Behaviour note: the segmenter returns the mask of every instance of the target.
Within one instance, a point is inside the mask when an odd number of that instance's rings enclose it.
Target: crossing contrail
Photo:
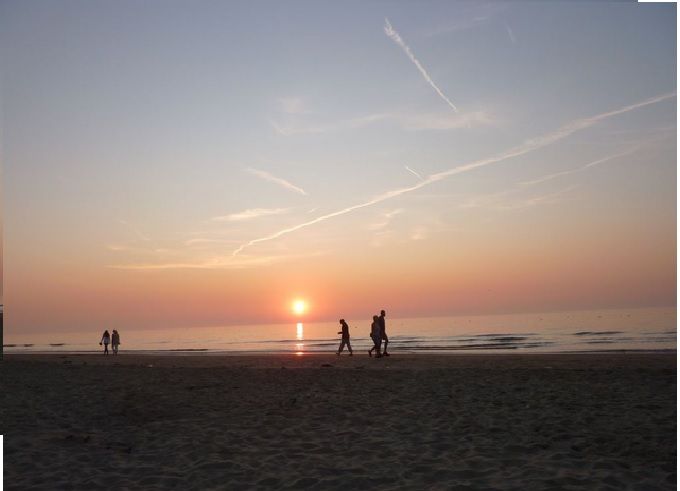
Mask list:
[[[400,46],[409,58],[416,66],[424,78],[444,101],[456,112],[458,112],[458,108],[453,104],[434,82],[425,69],[416,58],[408,46],[404,42],[399,34],[392,26],[388,19],[385,19],[385,23],[384,30],[387,36],[391,38],[398,46]]]
[[[421,175],[407,166],[404,166],[406,170],[413,174],[417,177],[422,180],[423,179]]]

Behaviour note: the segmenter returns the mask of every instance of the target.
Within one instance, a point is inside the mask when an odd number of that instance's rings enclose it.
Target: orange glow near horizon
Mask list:
[[[44,335],[34,348],[59,344],[77,331],[95,342],[103,329],[119,329],[126,349],[132,332],[212,328],[234,333],[234,341],[260,342],[261,326],[279,326],[295,344],[296,324],[304,324],[305,354],[320,348],[312,339],[340,339],[338,319],[352,320],[364,344],[374,315],[385,308],[391,330],[401,319],[642,308],[678,308],[677,116],[676,23],[672,6],[585,2],[520,2],[528,33],[518,32],[517,46],[508,26],[497,22],[485,42],[454,43],[453,32],[423,41],[414,49],[436,73],[436,82],[469,112],[453,114],[446,94],[422,82],[423,69],[381,26],[385,15],[370,18],[359,6],[345,8],[341,18],[323,6],[288,18],[284,36],[269,5],[234,6],[226,2],[205,2],[198,15],[187,1],[156,16],[151,8],[91,1],[67,15],[36,2],[8,2],[0,7],[0,37],[9,46],[0,63],[13,75],[3,78],[3,128],[12,143],[2,147],[0,218],[0,304],[8,305],[0,335],[25,345],[23,336]],[[392,14],[406,43],[418,44],[418,35],[487,16],[484,4],[453,2],[430,10],[406,1]],[[337,30],[349,22],[357,23],[351,42],[309,43],[320,21]],[[552,53],[598,71],[586,77],[545,56]],[[272,67],[315,76],[312,83],[300,83]],[[127,42],[118,42],[119,22],[133,16],[136,21],[124,24]],[[360,60],[362,70],[344,70],[343,60]],[[103,52],[117,62],[115,71],[99,61]],[[557,35],[544,24],[548,18],[560,21]],[[513,63],[510,71],[492,61],[507,59]],[[553,85],[572,88],[554,98]],[[572,19],[593,17],[572,30]],[[507,83],[493,83],[495,73],[502,73]],[[606,63],[595,64],[607,53],[615,53]],[[98,29],[80,29],[86,20]],[[236,45],[239,51],[211,48]],[[427,320],[413,329],[430,329]],[[482,72],[491,83],[478,84]],[[30,33],[40,32],[39,45]]]

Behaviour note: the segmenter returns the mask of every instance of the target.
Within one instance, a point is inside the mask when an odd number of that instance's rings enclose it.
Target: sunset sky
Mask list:
[[[365,317],[383,307],[396,317],[672,306],[676,303],[676,5],[624,3],[345,2],[13,1],[0,3],[0,46],[5,330],[34,332],[113,324],[141,328],[283,322],[295,319],[290,306],[296,298],[307,301],[305,320]]]

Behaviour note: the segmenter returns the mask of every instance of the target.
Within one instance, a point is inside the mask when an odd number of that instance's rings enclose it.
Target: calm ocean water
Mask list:
[[[555,313],[396,319],[387,317],[387,330],[390,350],[396,352],[564,352],[627,350],[657,351],[676,350],[676,308],[655,308],[646,309],[580,311]],[[311,323],[292,323],[286,324],[139,330],[122,326],[105,326],[110,330],[116,328],[121,336],[121,352],[211,353],[236,352],[306,353],[335,351],[339,343],[339,324],[335,322]],[[6,326],[4,352],[91,352],[100,350],[99,341],[103,327],[89,331],[40,334],[19,333]],[[352,347],[361,354],[372,345],[369,339],[370,320],[349,320]]]

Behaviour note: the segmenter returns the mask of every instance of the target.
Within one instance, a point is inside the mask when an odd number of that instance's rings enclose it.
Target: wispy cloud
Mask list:
[[[496,209],[503,210],[513,210],[541,205],[558,203],[564,195],[575,189],[578,186],[570,186],[555,192],[537,196],[530,197],[525,199],[516,201],[509,203],[501,203],[495,205]]]
[[[280,215],[290,212],[290,208],[276,208],[272,209],[266,208],[254,208],[252,209],[247,209],[243,211],[222,216],[217,216],[210,219],[213,221],[242,221],[249,220],[265,216]]]
[[[576,186],[570,186],[559,191],[537,196],[523,197],[519,198],[514,196],[519,192],[523,191],[525,188],[516,186],[512,188],[494,193],[473,197],[460,205],[460,208],[468,209],[473,208],[480,208],[504,211],[522,209],[544,204],[555,204],[559,202],[564,195],[576,188]]]
[[[297,186],[282,178],[277,177],[265,171],[249,168],[246,171],[260,178],[279,185],[282,187],[303,195],[307,195],[304,189]]]
[[[108,250],[116,252],[128,252],[137,254],[152,255],[166,255],[175,253],[174,249],[155,247],[144,247],[134,246],[126,244],[109,244],[105,246]]]
[[[191,262],[149,263],[128,264],[120,265],[110,265],[109,267],[113,269],[132,270],[157,270],[180,269],[239,269],[250,266],[259,265],[267,265],[277,261],[277,257],[267,257],[249,258],[242,261],[232,262],[221,258]]]
[[[301,258],[316,257],[327,253],[322,251],[318,251],[313,253],[292,255],[274,255],[253,257],[243,256],[236,258],[232,256],[217,256],[200,260],[192,260],[158,263],[145,263],[112,265],[107,267],[113,269],[144,271],[149,270],[194,269],[241,269],[258,266],[265,266],[289,261]]]
[[[513,32],[507,22],[504,22],[504,25],[508,35],[513,45],[517,43],[517,41]]]
[[[469,2],[475,11],[475,13],[468,13],[467,17],[460,19],[456,18],[455,22],[441,25],[423,34],[427,37],[430,37],[468,30],[487,25],[496,19],[498,15],[506,11],[510,7],[509,3],[495,3]]]
[[[194,239],[189,239],[184,242],[184,245],[189,246],[204,244],[229,243],[232,243],[236,241],[235,239],[226,239],[204,238],[192,238]]]
[[[458,109],[441,90],[435,83],[425,69],[412,52],[410,48],[405,43],[397,31],[392,26],[388,19],[385,19],[384,33],[389,37],[399,46],[400,46],[409,58],[415,65],[421,74],[428,83],[443,100],[457,113]]]
[[[141,232],[135,227],[125,220],[119,219],[118,222],[123,225],[129,230],[135,234],[139,240],[146,241],[150,241],[150,238]]]
[[[122,244],[108,244],[106,247],[108,250],[117,252],[124,251],[128,252],[131,251],[144,251],[146,250],[138,247],[134,247]]]
[[[449,113],[445,114],[437,113],[401,113],[391,114],[389,118],[400,124],[403,129],[410,130],[448,130],[492,125],[496,122],[495,118],[487,112],[481,111],[470,112],[453,114]]]
[[[346,119],[329,123],[290,121],[286,123],[278,123],[272,120],[268,121],[277,133],[283,136],[289,136],[311,134],[319,134],[337,131],[360,128],[376,122],[382,121],[391,117],[390,113],[376,113],[349,119]]]
[[[280,105],[282,111],[288,114],[296,115],[309,113],[309,112],[304,102],[301,98],[297,97],[287,97],[283,98],[279,98],[278,101]]]
[[[611,155],[595,160],[577,168],[563,171],[546,175],[536,179],[520,182],[519,185],[524,186],[529,186],[541,183],[563,176],[583,171],[589,168],[606,162],[623,156],[631,154],[640,149],[640,144],[628,150]]]
[[[293,123],[280,123],[270,119],[269,123],[276,132],[280,135],[288,137],[289,136],[309,134],[319,134],[340,129],[344,126],[338,124],[324,125],[316,125]]]
[[[449,177],[527,154],[561,140],[580,130],[588,128],[606,119],[675,97],[675,93],[670,93],[647,99],[638,103],[628,105],[616,110],[598,114],[594,116],[573,121],[566,124],[554,131],[530,140],[499,154],[483,159],[476,160],[448,170],[431,175],[422,181],[414,185],[387,191],[369,200],[316,218],[278,231],[263,237],[257,238],[244,243],[232,252],[233,257],[238,255],[247,248],[259,243],[269,241],[338,216],[344,215],[353,211],[377,204],[420,189],[431,184],[445,179]]]
[[[412,230],[409,236],[410,239],[414,241],[426,240],[429,235],[429,230],[424,227],[420,226]]]
[[[430,30],[423,34],[427,37],[439,36],[445,34],[462,31],[478,27],[487,24],[491,18],[485,15],[481,15],[472,18],[456,22],[451,24],[440,26]]]
[[[298,122],[278,123],[271,120],[269,122],[277,133],[283,136],[289,136],[309,134],[317,134],[362,128],[375,123],[384,122],[395,123],[404,130],[413,131],[436,130],[449,130],[484,126],[488,126],[496,123],[496,118],[483,110],[463,113],[456,113],[446,112],[445,114],[432,112],[421,113],[403,112],[392,112],[376,113],[343,120],[334,123],[320,124],[303,124]]]
[[[376,231],[385,229],[390,223],[393,217],[400,214],[405,211],[402,209],[393,209],[395,210],[388,211],[381,214],[382,220],[368,225],[367,228],[369,230]]]

